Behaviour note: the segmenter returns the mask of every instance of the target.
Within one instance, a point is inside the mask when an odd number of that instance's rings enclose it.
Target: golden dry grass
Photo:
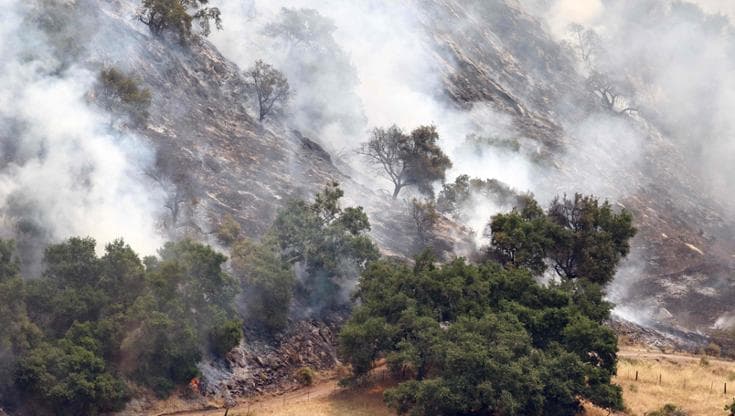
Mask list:
[[[708,358],[709,364],[702,363],[699,356],[667,354],[631,349],[623,349],[619,355],[618,374],[614,381],[623,387],[625,403],[630,415],[643,416],[647,412],[655,411],[670,402],[682,408],[692,416],[725,416],[724,406],[735,398],[735,363]],[[728,383],[728,395],[723,393],[724,383]],[[635,381],[635,371],[638,371],[638,381]]]
[[[633,416],[644,416],[646,412],[657,410],[667,403],[673,403],[687,411],[690,416],[725,416],[724,406],[735,398],[735,362],[719,360],[709,358],[709,365],[702,365],[699,356],[668,354],[629,347],[624,347],[619,354],[618,375],[613,381],[622,386],[627,412],[620,415]],[[321,380],[312,387],[295,391],[279,396],[262,396],[252,403],[243,403],[230,410],[228,416],[392,416],[396,414],[383,403],[383,391],[393,383],[382,380],[373,387],[351,390],[338,388],[333,376]],[[608,412],[586,404],[584,416],[611,416]],[[203,416],[223,415],[224,411],[220,409],[207,411],[191,411],[180,415]],[[723,395],[724,382],[728,383],[728,395]],[[639,379],[635,382],[635,371],[639,371]],[[658,379],[660,373],[661,379],[660,385]]]

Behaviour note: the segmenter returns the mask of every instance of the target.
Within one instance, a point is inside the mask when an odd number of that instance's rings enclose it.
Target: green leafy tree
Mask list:
[[[546,260],[550,261],[557,274],[564,279],[582,279],[603,286],[612,280],[617,264],[630,251],[629,241],[636,233],[630,214],[624,210],[616,214],[608,202],[600,203],[595,197],[576,194],[573,199],[555,198],[546,214],[530,196],[522,209],[516,209],[509,213],[495,215],[490,224],[492,239],[489,251],[490,257],[517,267],[525,267],[536,273],[542,273],[546,268]]]
[[[281,72],[261,60],[257,60],[253,67],[244,72],[249,87],[256,95],[259,113],[259,120],[262,121],[270,114],[283,110],[290,96],[290,87],[286,78]]]
[[[617,340],[613,333],[603,325],[599,315],[608,315],[611,305],[602,301],[602,293],[593,282],[572,280],[541,286],[535,278],[535,273],[521,263],[504,265],[491,261],[477,266],[460,259],[438,266],[428,251],[416,258],[413,267],[394,260],[383,260],[371,263],[361,277],[356,297],[358,305],[340,333],[339,343],[341,356],[351,364],[356,377],[366,374],[378,358],[385,358],[391,371],[401,380],[397,387],[385,391],[385,399],[399,414],[424,415],[481,415],[488,414],[521,415],[576,414],[581,410],[580,398],[610,409],[622,409],[622,391],[610,382],[616,368]],[[514,212],[523,219],[546,217],[543,211],[535,204],[527,204],[525,212]]]
[[[565,197],[553,201],[548,211],[548,218],[553,225],[550,230],[550,236],[554,241],[548,252],[548,257],[552,260],[554,269],[560,276],[570,279],[582,277],[592,282],[604,285],[612,280],[617,264],[630,250],[629,240],[635,235],[636,231],[632,224],[632,217],[625,209],[616,214],[607,201],[600,203],[595,197],[576,194],[572,200]]]
[[[128,397],[127,388],[123,381],[110,372],[104,358],[94,352],[65,338],[53,343],[42,343],[30,351],[19,361],[16,373],[16,383],[26,394],[43,401],[44,405],[54,410],[55,415],[93,415],[122,409]]]
[[[361,207],[342,209],[338,203],[344,193],[336,183],[330,183],[316,196],[312,204],[299,199],[290,201],[279,211],[267,238],[273,238],[283,260],[296,266],[301,275],[296,288],[298,299],[317,311],[328,310],[345,305],[348,301],[346,294],[340,295],[342,285],[351,280],[356,280],[369,262],[379,257],[378,250],[365,233],[370,227],[367,216]]]
[[[208,36],[211,32],[212,22],[217,29],[222,29],[221,12],[217,7],[207,7],[209,0],[143,0],[142,5],[137,15],[138,19],[143,23],[147,25],[153,34],[160,35],[165,31],[170,30],[178,34],[182,40],[192,36],[192,23],[197,20],[204,36]]]
[[[386,129],[380,128],[373,129],[369,142],[364,143],[360,152],[386,176],[390,179],[394,186],[393,199],[397,197],[403,187],[408,186],[416,186],[420,192],[433,196],[432,183],[444,180],[446,171],[453,165],[450,160],[437,144],[439,136],[434,126],[421,126],[415,129],[409,134],[405,134],[401,129],[394,125]]]

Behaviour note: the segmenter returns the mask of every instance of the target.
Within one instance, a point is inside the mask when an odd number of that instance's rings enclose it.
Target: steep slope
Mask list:
[[[540,21],[525,12],[520,4],[512,1],[464,2],[449,0],[421,1],[427,34],[437,43],[447,93],[459,106],[467,108],[477,103],[490,102],[497,110],[511,115],[516,136],[537,141],[544,156],[539,167],[541,198],[556,193],[590,192],[611,199],[632,211],[639,231],[631,255],[613,287],[613,296],[628,318],[644,322],[650,318],[704,330],[730,309],[729,301],[735,293],[735,281],[731,278],[734,266],[735,241],[731,238],[735,224],[727,218],[727,210],[705,191],[704,180],[683,156],[681,148],[642,113],[630,116],[606,113],[592,93],[585,89],[585,78],[578,73],[572,55],[551,38]]]

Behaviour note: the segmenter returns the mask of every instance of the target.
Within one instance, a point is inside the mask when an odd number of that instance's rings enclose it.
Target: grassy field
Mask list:
[[[625,403],[628,409],[625,416],[643,416],[647,413],[658,409],[668,403],[677,404],[691,416],[725,416],[724,405],[735,398],[735,362],[719,360],[709,358],[706,363],[698,356],[668,354],[625,346],[619,353],[618,375],[614,381],[623,387]],[[339,389],[334,379],[323,379],[314,386],[277,396],[263,396],[256,401],[241,404],[229,412],[228,416],[387,416],[396,414],[385,406],[382,399],[382,392],[393,384],[380,376],[380,380],[372,387],[354,390]],[[585,416],[609,416],[609,412],[587,406]],[[192,416],[204,416],[223,415],[223,410],[181,413]],[[724,383],[728,383],[728,395],[723,393]],[[639,380],[634,379],[637,370]]]
[[[623,387],[625,403],[629,410],[628,415],[643,416],[647,412],[658,409],[668,402],[679,406],[692,416],[727,415],[723,408],[727,403],[731,403],[735,395],[735,362],[724,361],[696,356],[665,354],[638,349],[622,349],[619,355],[618,374],[614,381]],[[728,394],[724,394],[724,384],[728,383]],[[638,382],[634,379],[637,370]]]

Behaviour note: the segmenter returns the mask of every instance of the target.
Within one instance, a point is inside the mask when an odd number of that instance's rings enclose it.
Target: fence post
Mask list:
[[[635,381],[638,381],[638,370],[636,370],[635,375]]]
[[[725,381],[724,386],[724,394],[727,394],[727,384]]]
[[[663,384],[662,383],[662,375],[660,372],[659,377],[659,385]]]

